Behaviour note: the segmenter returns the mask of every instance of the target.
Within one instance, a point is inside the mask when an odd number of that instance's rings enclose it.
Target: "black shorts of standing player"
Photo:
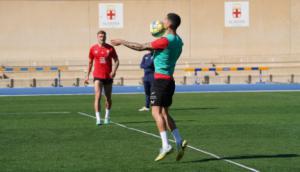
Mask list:
[[[151,104],[152,106],[156,106],[167,107],[171,106],[172,102],[172,98],[174,94],[175,88],[175,83],[174,79],[166,80],[168,79],[155,79],[153,82],[153,84],[151,90],[151,97],[150,95]]]
[[[113,79],[109,79],[111,78],[107,79],[95,78],[94,77],[94,82],[97,80],[99,80],[101,85],[111,85],[113,83]]]

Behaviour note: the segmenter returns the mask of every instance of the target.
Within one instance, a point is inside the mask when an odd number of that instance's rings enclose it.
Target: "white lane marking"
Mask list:
[[[189,148],[202,153],[208,155],[217,159],[222,160],[224,161],[235,165],[248,170],[254,172],[258,172],[260,171],[253,168],[247,166],[231,160],[221,158],[221,157],[217,155],[201,149],[197,148],[193,146],[188,145]],[[130,127],[127,127],[126,125],[111,121],[111,123],[115,124],[116,125],[127,129],[130,130],[145,134],[156,138],[160,138],[161,137],[155,134],[151,133],[145,131]],[[86,113],[82,112],[78,112],[78,114],[92,118],[97,118],[94,116],[92,116]],[[171,139],[168,140],[174,143],[175,143],[175,141]]]

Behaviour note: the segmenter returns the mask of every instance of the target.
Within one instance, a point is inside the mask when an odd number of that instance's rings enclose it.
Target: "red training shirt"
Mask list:
[[[162,37],[158,39],[157,39],[152,42],[151,43],[152,48],[156,50],[162,50],[168,47],[169,42],[167,38],[166,37]]]
[[[113,58],[115,62],[118,58],[118,56],[113,46],[109,45],[110,44],[105,44],[101,46],[99,44],[95,44],[90,48],[89,57],[90,59],[94,60],[94,69],[93,74],[94,78],[107,79],[111,79],[110,74],[112,71],[112,60]]]

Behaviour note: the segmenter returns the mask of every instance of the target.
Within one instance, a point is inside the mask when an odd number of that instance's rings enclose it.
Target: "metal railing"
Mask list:
[[[290,74],[292,75],[265,75],[261,76],[253,75],[231,76],[233,75],[221,76],[211,76],[207,75],[199,76],[185,76],[175,77],[176,84],[184,85],[188,85],[197,84],[195,85],[204,84],[245,84],[268,83],[276,83],[289,84],[300,83],[300,75]],[[59,78],[39,79],[35,78],[31,79],[15,79],[4,79],[0,80],[0,88],[7,88],[30,87],[80,87],[85,86],[83,82],[84,82],[84,78]],[[142,78],[136,77],[127,78],[123,77],[118,77],[114,79],[114,85],[124,86],[125,85],[142,85]],[[92,86],[92,79],[90,82]]]
[[[269,65],[263,64],[268,68],[267,72],[260,72],[263,70],[252,71],[244,71],[241,73],[238,71],[227,71],[222,69],[231,68],[235,68],[238,70],[239,66],[244,66],[245,68],[253,66],[251,63],[242,65],[233,65],[219,64],[199,63],[201,62],[178,63],[175,74],[175,79],[177,84],[182,84],[186,85],[193,84],[243,84],[266,83],[300,83],[300,62],[296,61],[292,62],[281,63],[273,62],[268,62]],[[10,71],[5,73],[7,77],[0,77],[0,88],[34,87],[77,87],[84,86],[84,77],[86,74],[86,65],[77,64],[67,66],[63,65],[63,70],[58,70],[61,68],[54,70],[37,71],[35,66],[28,66],[28,70],[23,71],[18,69],[26,68],[26,66],[10,66],[10,69],[16,67],[17,70]],[[117,85],[142,85],[142,71],[139,67],[139,64],[122,64],[115,79],[114,84]],[[184,69],[191,68],[198,69],[197,73]],[[195,67],[202,66],[201,70]],[[44,69],[48,69],[49,65]],[[35,70],[30,70],[34,68]],[[93,83],[91,79],[91,83]]]

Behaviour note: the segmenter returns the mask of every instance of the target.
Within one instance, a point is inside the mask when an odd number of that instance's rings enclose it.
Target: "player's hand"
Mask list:
[[[119,39],[113,39],[112,41],[111,39],[111,44],[114,46],[118,46],[122,44],[124,41],[125,40]]]
[[[87,77],[84,82],[84,85],[88,85],[89,83],[89,78]]]
[[[116,74],[116,72],[111,72],[110,75],[111,78],[114,78]]]

